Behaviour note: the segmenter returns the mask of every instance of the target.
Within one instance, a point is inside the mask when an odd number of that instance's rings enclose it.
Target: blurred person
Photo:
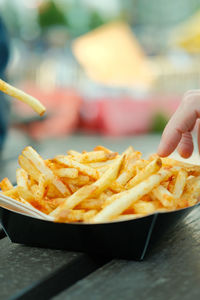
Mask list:
[[[7,32],[5,27],[0,17],[0,78],[5,79],[5,74],[4,74],[6,66],[8,62],[9,54],[9,40]],[[9,103],[6,99],[4,94],[0,91],[0,151],[2,150],[3,142],[4,142],[7,130],[9,118]]]
[[[158,154],[163,157],[170,155],[176,148],[181,156],[184,158],[188,158],[192,155],[194,148],[192,136],[191,132],[194,128],[196,124],[197,128],[197,139],[199,152],[200,154],[200,90],[191,90],[185,94],[181,103],[177,110],[171,118],[166,126],[162,135],[161,141],[158,150]]]

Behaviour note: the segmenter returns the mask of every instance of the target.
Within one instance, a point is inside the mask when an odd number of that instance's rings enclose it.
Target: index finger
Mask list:
[[[163,133],[160,144],[158,148],[158,153],[159,155],[164,157],[169,155],[175,150],[179,143],[181,139],[183,133],[189,132],[193,129],[197,119],[200,115],[200,97],[198,93],[196,94],[192,94],[186,95],[181,104],[177,110],[168,123]]]

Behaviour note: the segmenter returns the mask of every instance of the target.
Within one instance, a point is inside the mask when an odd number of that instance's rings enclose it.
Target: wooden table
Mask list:
[[[76,253],[64,251],[29,247],[22,245],[12,244],[1,229],[0,234],[0,299],[47,299],[51,298],[59,300],[64,299],[78,300],[83,299],[122,299],[175,300],[200,299],[200,210],[196,209],[183,221],[178,224],[161,238],[154,246],[142,262],[119,260],[110,260],[81,253]],[[148,136],[118,140],[100,139],[96,137],[86,137],[76,136],[68,139],[60,139],[54,143],[47,141],[38,145],[37,149],[45,156],[54,155],[70,148],[79,150],[84,149],[89,150],[93,146],[99,144],[110,146],[115,150],[121,151],[130,144],[134,145],[136,149],[142,150],[144,153],[156,151],[159,136]],[[31,141],[21,141],[14,153],[6,148],[1,165],[1,177],[7,176],[11,177],[13,182],[16,165],[16,158],[23,147]],[[9,141],[6,147],[10,148]]]

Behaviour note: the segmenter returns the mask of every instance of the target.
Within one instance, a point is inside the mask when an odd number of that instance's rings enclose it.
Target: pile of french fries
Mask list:
[[[169,211],[195,205],[199,201],[200,189],[200,166],[185,163],[169,158],[159,158],[156,154],[152,155],[146,160],[141,158],[141,153],[130,147],[125,151],[121,155],[102,146],[96,146],[93,151],[89,152],[84,151],[80,153],[72,150],[68,151],[66,155],[59,155],[51,159],[44,160],[32,147],[26,147],[19,157],[19,163],[20,167],[16,172],[17,186],[13,186],[7,177],[0,182],[1,193],[21,202],[34,207],[46,214],[52,216],[56,222],[72,222],[99,223],[124,220],[133,219],[157,212]]]

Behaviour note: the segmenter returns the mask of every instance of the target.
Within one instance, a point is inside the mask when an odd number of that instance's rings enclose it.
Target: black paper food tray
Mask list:
[[[32,246],[57,249],[64,249],[70,251],[77,251],[103,255],[104,256],[138,260],[142,260],[147,252],[149,246],[161,237],[167,229],[174,225],[200,204],[194,206],[170,212],[162,212],[131,220],[98,224],[70,223],[56,223],[35,218],[0,207],[0,222],[5,232],[12,242]]]

